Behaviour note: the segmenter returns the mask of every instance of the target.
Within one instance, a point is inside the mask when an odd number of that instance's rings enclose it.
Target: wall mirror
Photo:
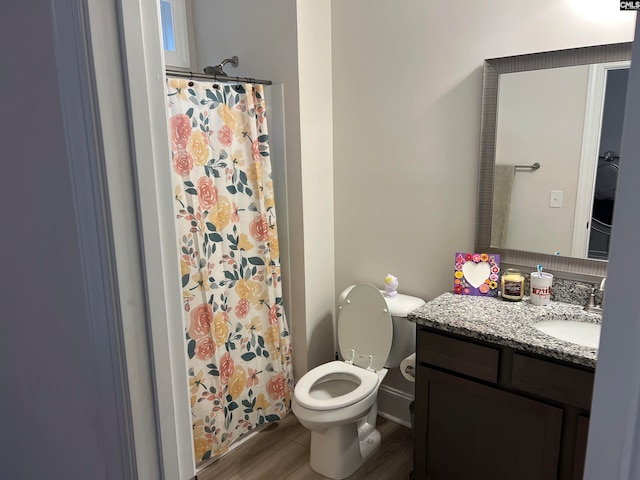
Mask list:
[[[543,263],[547,269],[591,276],[606,276],[606,245],[611,229],[605,214],[593,221],[594,206],[598,207],[603,194],[612,205],[620,147],[610,146],[604,134],[617,129],[620,136],[626,87],[621,77],[627,74],[631,51],[631,42],[489,59],[485,61],[482,106],[481,140],[475,251],[499,252],[503,263],[527,266]],[[611,120],[603,119],[604,110],[616,111]]]

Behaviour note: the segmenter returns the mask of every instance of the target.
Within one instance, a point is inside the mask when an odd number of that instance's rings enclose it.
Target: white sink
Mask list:
[[[562,340],[592,348],[598,348],[600,339],[600,335],[601,325],[596,323],[565,320],[545,320],[533,325],[539,330],[546,334]]]

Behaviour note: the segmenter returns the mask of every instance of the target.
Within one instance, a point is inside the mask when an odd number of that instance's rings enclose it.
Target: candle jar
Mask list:
[[[513,269],[508,269],[503,274],[501,278],[501,284],[502,298],[509,301],[521,301],[524,295],[524,286],[525,280],[524,276],[520,271]]]

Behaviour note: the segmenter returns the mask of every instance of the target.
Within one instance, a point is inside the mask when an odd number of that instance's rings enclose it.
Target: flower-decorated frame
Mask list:
[[[500,256],[496,254],[478,253],[457,252],[455,256],[454,271],[454,288],[453,293],[462,295],[483,296],[495,297],[498,293],[498,289],[500,272]]]

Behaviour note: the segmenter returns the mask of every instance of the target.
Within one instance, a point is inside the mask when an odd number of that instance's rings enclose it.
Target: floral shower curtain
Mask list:
[[[187,348],[195,459],[197,463],[224,453],[235,440],[258,425],[281,419],[288,411],[293,390],[290,340],[283,308],[278,242],[264,97],[262,85],[223,85],[174,79],[167,79],[174,192],[183,297],[183,318]]]

